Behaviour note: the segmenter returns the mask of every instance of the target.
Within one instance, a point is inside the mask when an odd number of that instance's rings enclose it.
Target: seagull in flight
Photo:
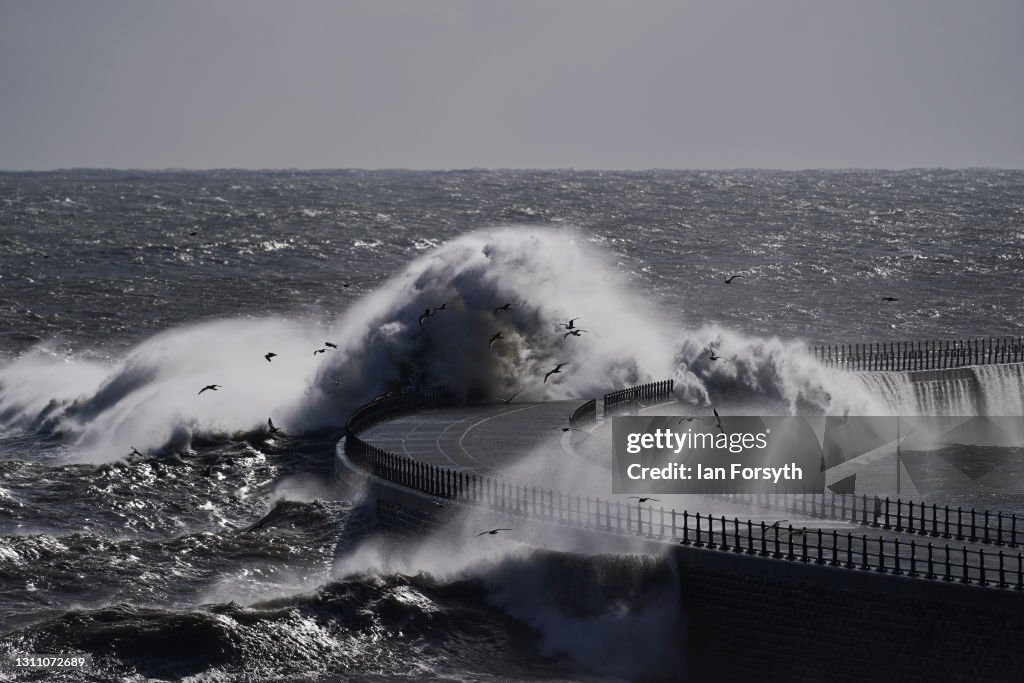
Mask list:
[[[778,529],[782,523],[787,522],[790,520],[784,519],[783,520],[779,520],[770,525],[768,528],[773,528]]]
[[[721,356],[717,356],[714,351],[714,349],[709,349],[709,359],[712,361],[716,361],[722,358]]]
[[[439,311],[447,310],[447,302],[441,304],[441,306],[435,307],[433,309],[431,314],[435,314]]]
[[[270,435],[271,434],[275,434],[280,432],[281,430],[274,425],[270,417],[267,422]]]
[[[424,320],[434,315],[430,308],[426,308],[423,314],[420,315],[418,321],[421,328]]]
[[[200,395],[206,391],[217,391],[222,385],[211,384],[204,387],[197,393]]]
[[[575,329],[574,321],[580,319],[580,316],[575,318],[571,319],[567,322],[559,323],[560,326],[567,330]]]
[[[331,348],[332,349],[336,349],[338,348],[337,344],[327,341],[324,342],[325,347]]]
[[[488,345],[489,350],[496,341],[504,339],[504,338],[501,332],[496,332],[490,339]]]
[[[732,283],[732,281],[738,278],[744,278],[744,276],[740,275],[731,275],[729,276],[724,278],[724,281],[727,285]]]
[[[502,306],[495,308],[493,314],[496,315],[501,311],[510,311],[511,307],[511,303],[507,303]]]
[[[314,356],[319,354],[326,353],[327,349],[326,348],[322,348],[314,351],[313,354]]]
[[[497,528],[487,531],[480,532],[476,536],[478,537],[484,535],[495,535],[502,531],[510,531],[514,529],[502,528]]]
[[[268,352],[264,357],[267,361],[268,363],[271,362],[272,358],[276,357],[278,354],[272,352]]]
[[[572,329],[567,332],[563,335],[563,341],[569,336],[579,337],[582,333],[589,332],[586,330],[580,329]]]
[[[897,297],[891,296],[886,296],[881,298],[882,301],[891,302],[895,302],[899,300]]]
[[[136,447],[132,446],[131,449],[131,453],[128,455],[130,456],[145,457]]]
[[[638,500],[639,504],[649,501],[661,502],[660,499],[650,498],[652,497],[647,497],[629,496],[629,498]]]
[[[584,431],[577,428],[567,427],[552,427],[552,429],[560,429],[563,433],[573,431],[582,432]]]
[[[522,390],[517,391],[507,398],[501,398],[499,397],[495,399],[502,401],[506,404],[510,404],[515,397],[520,394]]]
[[[716,427],[723,433],[725,433],[721,421],[720,417],[716,409],[713,408],[713,412],[716,420]]]
[[[552,370],[546,373],[544,379],[544,384],[552,374],[557,374],[561,373],[561,368],[571,363],[565,362],[567,363],[560,363]]]

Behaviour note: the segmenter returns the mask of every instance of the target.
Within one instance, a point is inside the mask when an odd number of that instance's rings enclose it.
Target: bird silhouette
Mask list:
[[[331,348],[332,349],[336,349],[338,348],[337,344],[327,341],[324,342],[325,347]]]
[[[314,351],[313,354],[314,356],[319,354],[326,353],[327,349],[326,348],[322,348]]]
[[[581,319],[580,317],[570,319],[568,322],[559,323],[560,326],[567,330],[571,330],[575,328],[574,323],[575,321]]]
[[[563,433],[571,431],[583,432],[584,431],[577,428],[568,427],[564,427],[558,426],[560,427],[553,427],[550,429],[560,429]]]
[[[200,395],[206,391],[217,391],[222,385],[211,384],[206,386],[201,389],[198,393]]]
[[[716,420],[716,427],[723,433],[725,433],[722,424],[720,417],[716,409],[713,408],[713,412]]]
[[[725,284],[731,284],[733,280],[740,278],[741,278],[745,277],[741,275],[731,275],[729,276],[724,278],[724,279]]]
[[[501,398],[499,397],[495,400],[500,400],[506,404],[510,404],[515,397],[520,394],[522,390],[518,390],[510,396],[506,398]]]
[[[267,425],[268,423],[268,429],[270,434],[276,434],[282,431],[274,425],[271,418],[268,418]]]
[[[500,311],[510,311],[511,307],[511,303],[507,303],[502,306],[495,308],[493,314],[497,315]]]
[[[882,301],[891,302],[895,302],[899,300],[897,297],[890,296],[886,296],[881,298]]]
[[[133,446],[132,445],[130,456],[145,457],[143,453],[141,453],[138,449]]]
[[[497,340],[505,339],[504,338],[501,332],[496,332],[490,339],[488,345],[489,350]]]
[[[447,310],[447,302],[441,304],[441,306],[435,307],[433,309],[432,314],[433,314],[439,311]]]
[[[785,519],[774,522],[774,523],[767,528],[773,528],[778,529],[782,523],[787,522],[789,521]]]
[[[709,349],[709,359],[712,361],[716,361],[722,358],[720,357],[722,356],[717,356],[714,351],[714,349]]]
[[[561,374],[561,368],[569,364],[568,362],[566,363],[560,363],[552,370],[545,374],[544,384],[552,374]]]
[[[495,535],[502,531],[509,531],[514,530],[507,528],[498,528],[487,531],[480,532],[476,536],[478,537],[484,535]]]
[[[586,330],[580,329],[572,329],[566,332],[563,336],[563,341],[569,336],[579,337],[582,333],[589,332]]]
[[[434,315],[430,308],[426,308],[423,314],[420,315],[418,321],[421,328],[424,320]]]
[[[267,362],[271,362],[272,358],[277,357],[278,354],[271,352],[267,353],[264,357],[267,361]]]
[[[629,498],[638,500],[637,501],[641,504],[645,502],[650,501],[661,502],[660,499],[650,498],[652,497],[647,497],[629,496]]]

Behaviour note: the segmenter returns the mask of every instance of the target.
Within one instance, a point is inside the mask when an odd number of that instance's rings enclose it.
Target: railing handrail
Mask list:
[[[645,402],[665,401],[671,399],[675,381],[671,379],[626,388],[605,394],[603,398],[604,414],[606,418],[617,412],[629,411],[633,412]]]
[[[933,370],[981,365],[1024,363],[1024,337],[977,338],[912,341],[817,345],[811,347],[810,352],[822,365],[853,371],[900,371]]]
[[[596,423],[597,421],[596,399],[590,399],[577,408],[570,416],[569,423],[569,427],[577,429],[587,427]]]
[[[371,445],[358,436],[358,431],[421,408],[440,405],[449,401],[449,394],[442,388],[388,396],[357,409],[346,423],[345,454],[353,463],[375,477],[430,495],[511,515],[693,547],[860,570],[1024,591],[1024,555],[989,551],[987,564],[984,549],[957,548],[894,538],[842,535],[837,530],[803,529],[726,518],[632,504],[522,485],[488,476],[462,472],[429,464]]]

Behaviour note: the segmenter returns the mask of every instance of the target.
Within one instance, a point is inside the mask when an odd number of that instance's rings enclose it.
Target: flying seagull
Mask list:
[[[717,409],[713,408],[713,412],[715,416],[716,422],[716,427],[724,434],[724,429],[722,426],[721,420],[719,414],[717,413]]]
[[[897,297],[890,296],[889,296],[882,297],[881,301],[891,302],[895,302],[899,300]]]
[[[552,429],[560,429],[563,433],[571,431],[583,432],[584,431],[577,428],[567,427],[552,427]]]
[[[711,361],[715,361],[721,359],[721,356],[717,356],[714,351],[714,349],[709,349],[709,358]]]
[[[496,316],[498,312],[503,311],[510,311],[511,305],[510,303],[507,303],[502,306],[498,307],[494,309],[494,313]]]
[[[270,417],[267,422],[270,435],[271,434],[275,434],[282,431],[274,425]]]
[[[580,319],[580,316],[575,318],[571,319],[567,322],[563,323],[558,323],[565,329],[570,330],[574,329],[574,321]]]
[[[502,528],[497,528],[488,531],[484,531],[477,534],[477,537],[488,534],[491,535],[495,535],[502,531],[510,531],[514,529]]]
[[[738,278],[742,278],[745,276],[739,275],[731,275],[729,276],[724,278],[725,285],[726,284],[731,284],[733,280]]]
[[[332,349],[336,349],[338,348],[337,344],[327,341],[324,342],[325,347],[328,347]]]
[[[264,357],[267,361],[268,363],[271,362],[272,358],[276,357],[278,354],[272,352],[268,352]]]
[[[568,331],[563,335],[563,341],[569,336],[579,337],[583,333],[589,331],[581,329],[572,329]]]
[[[561,373],[561,368],[569,364],[568,362],[566,363],[560,363],[552,370],[545,374],[544,384],[552,374],[557,374]]]
[[[496,332],[490,339],[488,345],[489,350],[497,340],[505,339],[504,338],[501,332]]]
[[[781,523],[788,522],[788,520],[787,519],[783,519],[775,522],[768,527],[769,528],[774,528],[778,529],[780,527]]]
[[[200,395],[206,391],[210,390],[211,391],[217,391],[222,385],[211,384],[204,387],[197,393]]]
[[[447,302],[441,304],[441,306],[435,307],[433,309],[432,314],[438,312],[438,311],[442,311],[447,309]]]
[[[434,315],[430,308],[426,308],[423,314],[420,315],[418,321],[421,328],[424,320]]]
[[[138,449],[133,446],[132,445],[130,456],[145,457]]]
[[[661,502],[660,499],[650,498],[652,497],[648,497],[628,496],[632,499],[637,499],[639,504],[649,501]]]
[[[496,398],[496,400],[501,400],[506,404],[510,404],[511,402],[522,390],[517,391],[507,398]]]
[[[322,348],[314,351],[313,353],[314,357],[315,355],[324,353],[328,350],[326,348]]]

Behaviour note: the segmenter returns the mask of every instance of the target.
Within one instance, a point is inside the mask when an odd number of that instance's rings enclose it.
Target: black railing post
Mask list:
[[[738,517],[734,517],[733,523],[734,525],[734,531],[735,541],[734,552],[738,553],[742,553],[743,551],[741,540],[740,529]]]
[[[768,554],[766,544],[766,526],[763,520],[760,524],[760,532],[761,530],[760,539],[761,547],[759,555],[762,557],[766,557]]]
[[[746,523],[747,529],[747,554],[751,555],[755,554],[753,543],[752,533],[753,525],[752,521],[749,518]]]
[[[853,561],[852,532],[847,532],[847,558],[846,567],[850,569],[856,568]]]
[[[1004,553],[1001,549],[999,552],[999,579],[998,588],[1006,588],[1007,584],[1005,578],[1004,559]]]
[[[788,527],[788,533],[787,537],[788,545],[788,553],[786,559],[791,560],[791,561],[797,559],[794,553],[793,534],[793,527],[791,523]]]
[[[701,515],[699,512],[695,514],[695,525],[696,539],[694,543],[695,547],[702,547],[703,545],[701,538]]]
[[[952,581],[951,567],[950,552],[950,548],[947,543],[945,546],[945,557],[944,561],[945,569],[945,574],[944,581],[948,582]]]
[[[682,545],[690,545],[689,539],[688,520],[688,513],[684,509],[683,516],[683,536]]]
[[[884,537],[880,536],[878,537],[879,557],[879,563],[877,567],[876,566],[876,571],[882,573],[886,573],[887,569],[885,565],[884,546]]]
[[[957,529],[956,540],[964,540],[962,529],[963,524],[962,515],[962,508],[958,506],[957,511]]]
[[[971,528],[969,540],[972,542],[977,542],[976,521],[976,510],[972,506],[971,511]]]
[[[930,541],[928,544],[928,569],[926,577],[931,580],[935,579],[933,560],[933,546]]]
[[[861,569],[866,571],[870,569],[870,565],[868,561],[868,553],[867,548],[868,542],[867,535],[863,534],[861,538],[862,544],[862,558]]]
[[[962,550],[962,570],[961,583],[965,584],[969,584],[972,582],[969,576],[967,561],[968,548],[965,545]]]
[[[983,549],[979,548],[978,550],[979,562],[979,585],[984,586],[989,585],[986,574],[985,558]]]

